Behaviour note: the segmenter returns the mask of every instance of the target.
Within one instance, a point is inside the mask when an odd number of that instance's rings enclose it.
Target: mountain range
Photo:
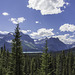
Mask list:
[[[22,44],[23,50],[23,52],[42,52],[44,49],[45,45],[45,41],[46,39],[37,40],[39,39],[36,40],[32,39],[29,35],[25,34],[24,34],[21,32],[20,31]],[[69,45],[63,43],[63,42],[58,39],[60,38],[50,38],[48,39],[47,37],[48,47],[48,51],[58,51],[65,50],[75,47],[75,43],[71,44],[67,44]],[[15,33],[10,32],[12,33],[5,34],[7,35],[1,34],[0,35],[0,47],[2,47],[5,43],[6,49],[8,49],[10,52],[11,50],[12,45],[11,42],[12,44],[12,39],[14,39],[14,38],[13,34]]]

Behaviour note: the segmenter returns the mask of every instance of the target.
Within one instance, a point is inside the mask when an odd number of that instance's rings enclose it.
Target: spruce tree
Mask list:
[[[72,51],[70,51],[69,54],[69,64],[68,62],[69,70],[69,75],[72,75],[72,73],[74,65],[74,57]]]
[[[62,51],[61,58],[62,62],[61,60],[62,66],[61,64],[62,69],[61,67],[62,71],[62,75],[65,75],[66,71],[66,62],[65,51]]]
[[[30,60],[29,55],[28,55],[25,57],[24,68],[25,75],[29,75],[30,73],[30,68],[31,58]]]
[[[52,71],[51,70],[52,66],[51,68],[51,61],[49,57],[47,44],[47,39],[46,41],[45,50],[44,51],[41,58],[41,66],[40,75],[51,75]]]
[[[0,75],[2,75],[2,57],[3,47],[1,47],[0,54]]]
[[[6,58],[6,49],[4,44],[4,49],[2,46],[1,49],[1,54],[0,58],[1,56],[0,67],[1,73],[0,74],[5,75],[6,75],[7,72],[6,61],[7,63]]]
[[[55,71],[56,73],[56,57],[51,55],[50,53],[51,57],[51,67],[52,65],[51,69],[52,73],[50,74],[55,75],[56,75]]]
[[[61,75],[61,55],[59,53],[56,57],[56,75]]]
[[[74,61],[73,65],[72,69],[73,67],[72,71],[72,75],[75,75],[75,58],[74,56]]]
[[[24,75],[24,60],[22,48],[21,43],[20,36],[21,38],[20,33],[19,28],[20,30],[19,25],[18,23],[17,26],[15,30],[14,39],[12,41],[12,47],[11,60],[11,65],[9,75]]]
[[[10,63],[10,54],[8,50],[6,52],[6,62],[7,74],[5,75],[8,75],[9,71]]]
[[[37,75],[35,74],[36,68],[36,64],[34,56],[31,61],[30,71],[30,75]]]
[[[68,67],[69,59],[69,51],[66,56],[66,63],[64,64],[66,64],[65,68],[66,66],[66,73],[64,74],[69,75],[69,65]]]

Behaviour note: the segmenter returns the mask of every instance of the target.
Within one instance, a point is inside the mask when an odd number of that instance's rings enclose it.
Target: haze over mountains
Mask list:
[[[23,48],[23,52],[29,51],[32,52],[40,51],[44,50],[45,43],[45,39],[38,40],[38,38],[36,41],[29,36],[30,35],[24,34],[21,32],[20,33],[22,37],[21,38]],[[67,45],[68,44],[65,44],[57,38],[49,38],[48,40],[47,38],[48,44],[48,51],[57,51],[64,50],[75,47],[75,43]],[[13,33],[9,33],[5,35],[1,34],[0,35],[0,47],[1,47],[5,44],[7,49],[10,51],[11,51],[12,44],[10,43],[12,43],[12,39],[14,39]]]

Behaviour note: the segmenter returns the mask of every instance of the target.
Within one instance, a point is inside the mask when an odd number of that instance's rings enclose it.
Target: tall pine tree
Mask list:
[[[15,30],[14,40],[13,38],[12,42],[13,40],[12,44],[12,48],[11,59],[11,63],[9,75],[24,75],[24,60],[22,48],[20,38],[21,37],[20,34],[19,28],[20,30],[19,25],[18,23],[17,26]]]
[[[44,51],[41,58],[41,66],[40,75],[52,75],[52,69],[51,58],[48,52],[47,41],[46,39],[45,51],[44,49]]]

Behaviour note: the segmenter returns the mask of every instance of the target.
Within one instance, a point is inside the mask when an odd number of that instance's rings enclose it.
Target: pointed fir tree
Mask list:
[[[61,55],[59,53],[56,57],[56,75],[61,75]]]
[[[18,23],[17,26],[15,30],[14,40],[13,38],[12,42],[13,40],[12,44],[12,48],[11,59],[11,65],[9,75],[24,75],[24,60],[22,48],[21,43],[20,36],[21,38],[20,33],[19,28],[20,30],[19,25]]]
[[[74,61],[72,69],[72,75],[75,75],[75,55],[74,57]]]
[[[1,47],[0,54],[0,75],[2,75],[2,57],[3,47]]]
[[[8,50],[6,52],[6,62],[7,74],[5,75],[8,75],[9,71],[10,63],[10,54]]]
[[[68,65],[69,71],[68,69],[69,73],[68,71],[69,75],[74,75],[72,73],[74,66],[74,57],[72,51],[70,51],[69,54],[69,60]]]
[[[30,75],[37,75],[35,74],[36,70],[36,67],[35,58],[33,57],[31,61],[30,71]]]
[[[44,51],[41,58],[41,66],[40,75],[52,75],[51,72],[52,74],[52,69],[51,60],[48,53],[47,40],[46,41],[45,50]]]
[[[69,65],[68,67],[69,59],[69,51],[66,56],[66,64],[65,62],[66,66],[65,64],[66,70],[65,68],[66,73],[64,74],[69,75]]]
[[[61,57],[62,69],[61,67],[62,71],[62,75],[65,75],[66,71],[66,62],[65,51],[62,51]]]
[[[1,58],[0,65],[1,63],[0,68],[1,66],[0,70],[1,68],[1,73],[0,74],[5,75],[6,75],[7,72],[6,61],[7,63],[6,58],[6,49],[4,44],[4,49],[2,46],[1,49]]]
[[[30,73],[30,66],[31,60],[28,54],[27,55],[25,58],[24,67],[24,69],[25,75],[29,75]]]

